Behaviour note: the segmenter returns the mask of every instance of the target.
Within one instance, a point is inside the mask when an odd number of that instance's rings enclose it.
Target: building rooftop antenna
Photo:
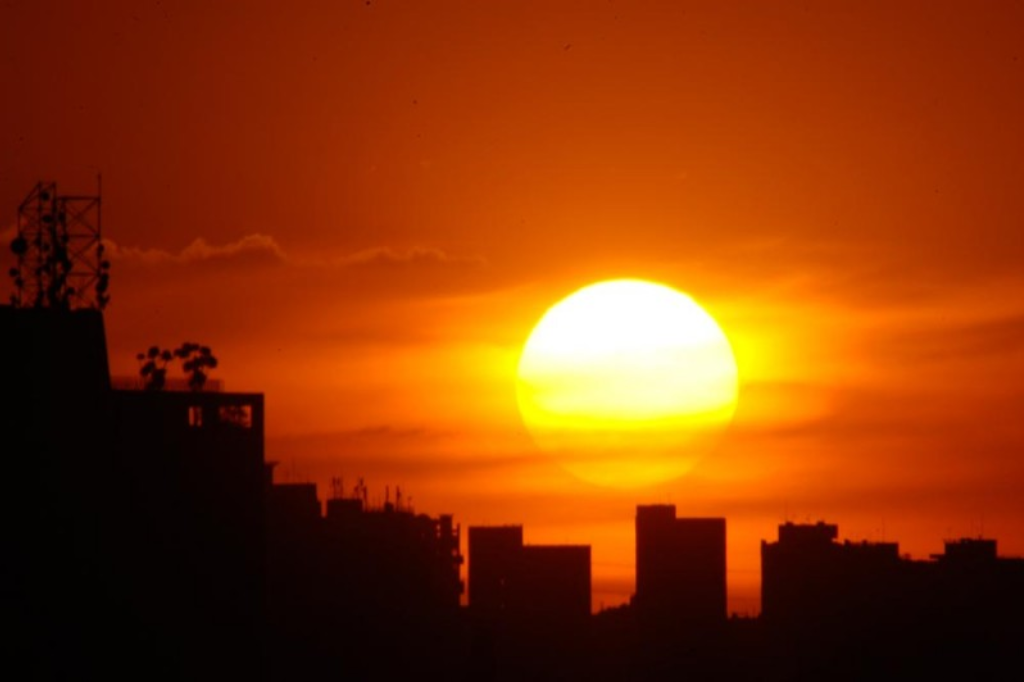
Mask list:
[[[9,272],[16,287],[10,302],[17,307],[69,309],[103,309],[109,301],[108,289],[110,264],[106,257],[101,231],[101,176],[97,176],[97,195],[59,195],[56,182],[39,182],[18,206],[17,233],[10,246],[18,262]]]

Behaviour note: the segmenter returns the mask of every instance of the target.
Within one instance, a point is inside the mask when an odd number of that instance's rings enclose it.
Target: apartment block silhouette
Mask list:
[[[819,522],[812,524],[781,524],[776,542],[762,541],[762,607],[761,620],[776,658],[773,667],[793,676],[838,679],[861,679],[882,670],[903,675],[960,674],[975,679],[990,679],[1007,660],[1011,660],[1024,634],[1024,559],[999,557],[995,539],[961,538],[944,542],[944,552],[919,561],[900,554],[897,542],[838,541],[838,525]],[[784,667],[799,664],[799,670]]]
[[[654,619],[660,626],[687,628],[722,625],[727,616],[726,563],[726,523],[724,518],[677,518],[675,505],[639,505],[636,511],[636,587],[633,603],[642,619]]]
[[[8,358],[2,378],[9,405],[0,418],[11,485],[3,499],[9,551],[2,582],[10,632],[16,633],[13,650],[32,663],[40,677],[87,677],[100,671],[133,670],[142,661],[162,661],[161,675],[200,678],[230,669],[241,674],[260,669],[255,655],[262,635],[262,597],[264,586],[263,395],[244,393],[115,390],[111,384],[102,314],[98,310],[0,306],[0,351]]]
[[[544,625],[578,624],[586,621],[591,612],[591,551],[589,545],[524,545],[522,526],[477,526],[468,528],[469,566],[469,607],[483,618],[496,618],[511,622],[538,622]]]

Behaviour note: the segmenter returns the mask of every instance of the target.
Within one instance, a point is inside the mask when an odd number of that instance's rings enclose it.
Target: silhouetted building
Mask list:
[[[271,641],[275,642],[274,678],[291,679],[337,669],[362,680],[440,671],[455,664],[465,640],[460,603],[463,586],[461,575],[460,530],[449,515],[432,517],[389,502],[378,508],[368,506],[364,496],[336,496],[326,501],[326,512],[322,514],[314,483],[277,484],[270,481],[268,493],[268,604]]]
[[[779,625],[795,624],[813,629],[842,618],[849,618],[852,612],[864,612],[869,609],[884,609],[889,606],[899,578],[900,560],[897,543],[838,543],[838,526],[821,522],[814,524],[796,524],[789,522],[779,526],[777,543],[762,542],[762,617]]]
[[[121,637],[128,629],[122,623],[128,611],[112,553],[123,548],[124,538],[111,531],[111,518],[127,511],[108,501],[110,493],[120,487],[108,479],[114,464],[109,450],[108,374],[103,319],[96,310],[64,311],[42,308],[18,308],[4,305],[0,307],[0,352],[5,360],[0,371],[0,389],[4,394],[4,406],[0,413],[0,435],[3,439],[5,490],[0,499],[5,558],[0,564],[0,596],[4,629],[10,639],[5,664],[16,670],[31,670],[39,677],[74,677],[77,670],[117,669],[109,641]],[[97,622],[92,613],[111,613],[114,619]]]
[[[935,555],[930,562],[913,562],[917,583],[928,590],[918,611],[926,615],[932,641],[955,643],[959,650],[993,661],[1015,660],[1019,654],[1020,641],[1024,641],[1024,558],[997,556],[997,540],[982,538],[961,538],[945,541],[943,554]]]
[[[494,616],[506,611],[510,604],[509,577],[514,571],[523,547],[523,527],[516,526],[469,527],[468,532],[468,545],[469,563],[468,580],[470,608],[479,613]]]
[[[524,545],[521,525],[469,528],[469,609],[462,609],[460,529],[449,514],[431,518],[395,501],[370,507],[362,483],[351,497],[337,493],[322,506],[313,483],[274,484],[272,463],[264,462],[264,405],[262,393],[112,389],[102,316],[96,309],[0,307],[0,352],[9,360],[0,371],[6,406],[0,413],[8,487],[1,498],[5,545],[0,581],[9,670],[28,671],[33,679],[143,678],[150,679],[301,679],[332,674],[351,679],[402,678],[653,680],[848,680],[955,677],[993,680],[1016,662],[1024,635],[1024,560],[999,556],[995,539],[965,538],[946,541],[943,552],[921,562],[900,556],[897,543],[842,541],[834,524],[782,524],[775,542],[762,541],[762,616],[753,620],[726,619],[726,526],[722,518],[677,518],[674,505],[636,507],[636,592],[631,605],[591,618],[591,547],[583,545]]]
[[[3,385],[9,399],[0,425],[9,448],[8,473],[15,482],[4,497],[11,546],[3,580],[13,628],[25,641],[15,647],[36,666],[39,676],[89,677],[99,671],[136,670],[141,663],[162,662],[157,677],[217,677],[228,668],[242,674],[259,669],[263,584],[263,420],[261,395],[123,391],[111,390],[102,314],[96,309],[22,308],[0,306],[0,349],[11,361],[5,364]],[[40,505],[39,491],[47,491],[46,500]]]
[[[726,558],[726,526],[724,518],[676,518],[675,505],[642,505],[637,507],[636,524],[636,589],[633,603],[642,619],[656,621],[659,627],[680,627],[688,629],[722,625],[727,615]]]
[[[317,494],[317,486],[313,483],[273,483],[272,472],[277,462],[267,462],[268,481],[266,489],[268,522],[274,523],[290,532],[302,527],[315,525],[322,516],[321,504]]]
[[[185,633],[197,643],[195,652],[186,650],[188,676],[211,660],[222,660],[229,670],[232,658],[253,656],[253,647],[261,641],[263,616],[265,533],[263,395],[254,393],[213,393],[197,391],[111,391],[113,448],[128,504],[126,526],[132,537],[133,573],[126,581],[136,586],[140,602],[156,605],[153,625],[157,638],[174,643]]]
[[[499,618],[515,623],[529,622],[541,627],[553,624],[583,623],[591,614],[591,554],[589,545],[524,545],[522,526],[469,527],[469,607],[484,618]]]
[[[882,674],[923,677],[940,673],[989,679],[1010,657],[1023,632],[1020,617],[1024,603],[1024,561],[998,558],[994,540],[961,540],[946,542],[945,553],[923,562],[899,556],[897,543],[837,541],[838,529],[834,524],[781,524],[777,543],[762,541],[762,620],[775,655],[771,667],[789,679],[864,679]]]
[[[469,528],[469,610],[471,617],[471,647],[469,659],[469,679],[509,680],[532,679],[572,679],[583,672],[586,655],[583,647],[591,619],[591,551],[589,545],[524,545],[522,526],[481,526]]]

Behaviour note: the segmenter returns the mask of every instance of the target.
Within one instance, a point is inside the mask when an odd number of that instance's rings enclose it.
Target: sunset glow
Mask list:
[[[634,590],[636,505],[675,503],[679,517],[727,517],[729,612],[761,613],[761,546],[785,520],[836,522],[849,539],[898,541],[900,553],[923,559],[941,552],[944,538],[983,535],[999,538],[999,553],[1024,557],[1024,112],[1024,3],[945,1],[803,3],[635,2],[266,2],[42,2],[0,3],[0,81],[9,95],[0,115],[0,303],[14,295],[19,208],[36,183],[53,181],[68,196],[102,195],[102,234],[111,285],[104,317],[109,369],[118,386],[139,381],[138,351],[195,341],[211,348],[219,362],[208,386],[265,396],[265,455],[281,484],[315,484],[321,502],[364,479],[370,504],[382,505],[399,488],[416,512],[452,515],[457,525],[523,524],[525,543],[592,545],[594,610],[630,603]],[[591,298],[623,276],[654,298]],[[177,360],[169,365],[169,384],[187,381]],[[12,394],[16,404],[35,404],[27,386]],[[59,338],[54,352],[70,358],[69,341]]]
[[[735,413],[737,393],[737,366],[728,340],[713,318],[690,297],[666,286],[640,280],[612,280],[585,287],[550,308],[536,326],[525,344],[518,368],[518,399],[522,416],[539,446],[553,455],[574,474],[592,483],[621,487],[634,487],[675,478],[689,470]]]

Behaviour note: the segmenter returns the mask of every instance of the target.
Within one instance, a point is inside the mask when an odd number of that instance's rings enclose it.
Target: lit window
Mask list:
[[[222,405],[219,409],[219,420],[222,424],[226,424],[247,429],[252,428],[252,406],[247,404],[240,405]]]

